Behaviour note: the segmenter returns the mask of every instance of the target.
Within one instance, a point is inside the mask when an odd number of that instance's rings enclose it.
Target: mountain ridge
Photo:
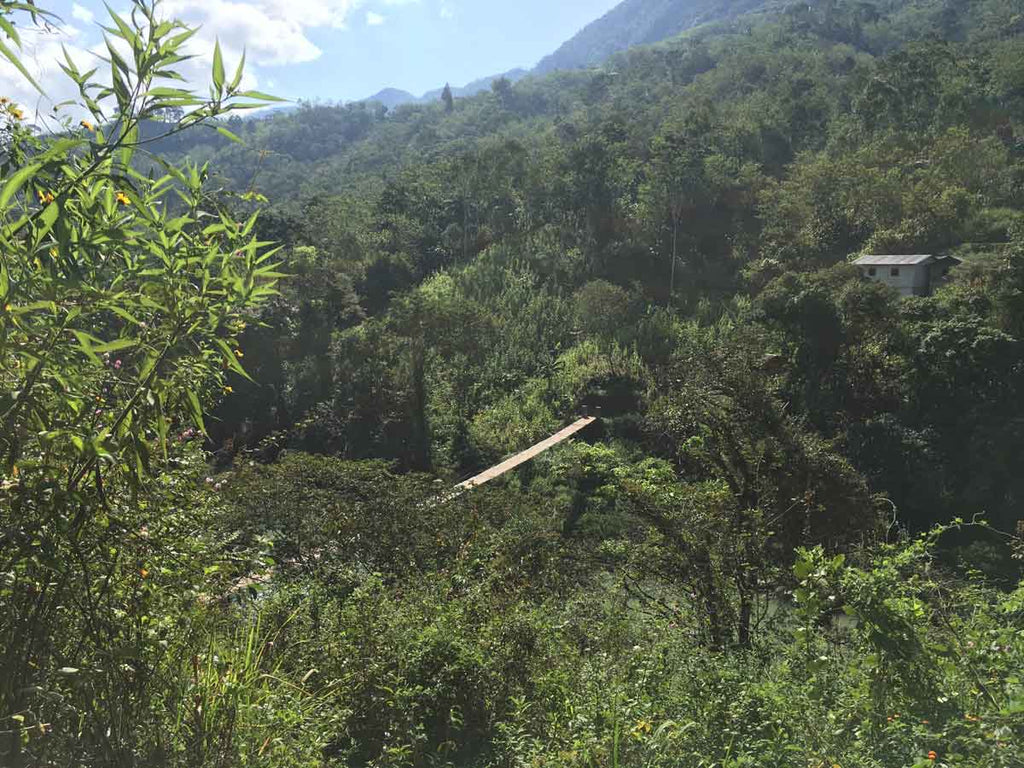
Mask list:
[[[418,104],[427,103],[439,100],[443,91],[443,87],[430,90],[418,97],[410,92],[401,89],[388,87],[367,98],[358,100],[356,103],[378,102],[391,109],[407,104]],[[452,87],[452,95],[458,98],[468,98],[490,89],[493,82],[502,78],[506,79],[513,83],[517,82],[530,74],[529,70],[522,68],[515,68],[505,72],[477,79],[461,87]]]
[[[543,58],[532,70],[534,74],[547,74],[554,71],[580,69],[598,65],[613,55],[637,45],[657,43],[705,23],[734,17],[766,5],[765,0],[625,0],[603,16],[590,23],[551,54]]]
[[[611,10],[588,24],[550,54],[544,57],[531,69],[517,68],[507,72],[477,79],[460,88],[451,88],[455,97],[466,98],[488,90],[494,80],[504,77],[514,83],[529,75],[544,75],[556,71],[577,70],[599,65],[613,55],[638,45],[657,43],[709,22],[731,18],[765,6],[769,0],[624,0]],[[407,91],[395,88],[386,88],[361,102],[379,102],[390,109],[408,103],[426,103],[439,99],[443,88],[433,89],[418,97]]]

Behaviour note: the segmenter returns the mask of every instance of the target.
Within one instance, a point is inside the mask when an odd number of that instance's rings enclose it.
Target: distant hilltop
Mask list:
[[[404,90],[393,88],[386,88],[375,94],[360,101],[369,102],[377,102],[391,109],[407,104],[424,103],[440,100],[444,87],[425,92],[420,98]],[[493,82],[504,77],[513,83],[520,80],[529,74],[529,70],[517,68],[509,71],[476,80],[462,87],[452,87],[452,96],[464,98],[473,96],[490,89]]]

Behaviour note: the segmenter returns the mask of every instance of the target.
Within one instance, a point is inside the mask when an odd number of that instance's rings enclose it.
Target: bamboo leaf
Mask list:
[[[186,392],[186,402],[192,417],[197,426],[204,435],[206,434],[205,424],[203,418],[201,405],[197,394],[189,388]]]
[[[115,352],[134,347],[140,343],[137,339],[125,338],[93,346],[92,349],[94,353],[101,354]]]
[[[167,87],[154,87],[147,90],[147,96],[159,99],[167,98],[186,99],[191,99],[193,98],[190,92],[184,89],[180,89]]]
[[[0,55],[7,59],[29,82],[39,93],[45,95],[43,90],[21,62],[17,55],[0,39]]]
[[[16,46],[20,48],[21,44],[20,36],[19,36],[15,27],[2,16],[0,16],[0,30],[6,33]]]
[[[219,40],[216,40],[213,58],[213,70],[212,75],[214,84],[219,92],[222,91],[225,81],[225,71],[221,49],[219,44]]]
[[[196,28],[191,28],[177,35],[166,42],[163,47],[163,52],[170,52],[175,50],[197,33],[199,28],[195,27]]]
[[[103,27],[116,36],[123,39],[135,48],[139,47],[140,43],[138,35],[128,24],[105,3],[103,4],[117,27],[117,31],[111,29],[107,27]]]
[[[13,195],[17,193],[18,191],[30,177],[38,171],[40,167],[40,163],[34,163],[25,166],[15,173],[11,177],[0,191],[0,208],[5,207]]]
[[[251,90],[249,91],[244,91],[237,94],[240,97],[258,99],[263,101],[278,102],[285,102],[289,100],[257,91]]]
[[[243,140],[233,133],[227,129],[221,126],[216,127],[217,132],[226,138],[233,142],[240,144],[244,144]]]
[[[126,320],[134,325],[140,325],[140,321],[126,310],[120,307],[114,305],[107,307],[110,311]]]
[[[245,61],[246,63],[246,53],[244,49],[242,55],[234,76],[229,86],[229,91],[234,92],[239,87],[244,71]]]
[[[109,39],[105,39],[106,46],[110,55],[112,63],[127,77],[131,77],[131,69],[116,50]]]
[[[225,340],[217,338],[215,342],[222,352],[222,357],[229,368],[239,375],[250,381],[254,381],[244,369],[237,358],[232,349]]]
[[[168,429],[168,421],[164,414],[164,397],[161,395],[157,397],[157,404],[158,412],[155,420],[164,462],[168,461],[167,439]]]
[[[55,201],[48,204],[39,217],[41,227],[35,232],[34,239],[36,244],[40,243],[45,236],[51,231],[57,219],[59,211],[59,205]]]
[[[72,330],[73,335],[77,338],[81,350],[96,364],[102,364],[94,349],[92,342],[98,340],[86,333],[79,330]]]

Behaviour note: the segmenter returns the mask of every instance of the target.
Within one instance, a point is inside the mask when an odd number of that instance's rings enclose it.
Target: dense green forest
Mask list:
[[[215,52],[209,97],[194,95],[172,77],[188,33],[137,0],[129,17],[112,16],[110,60],[100,75],[63,64],[82,96],[59,136],[34,130],[17,104],[0,102],[0,766],[351,766],[807,768],[1019,768],[1024,765],[1024,12],[1022,0],[823,0],[814,4],[703,3],[687,11],[705,23],[669,40],[623,51],[596,68],[495,81],[487,94],[388,109],[375,103],[244,113],[272,97],[241,90],[242,71]],[[963,261],[931,296],[906,298],[864,277],[851,258],[864,254],[947,254]],[[456,497],[448,488],[599,408],[600,422],[498,482]],[[680,4],[627,1],[621,39],[598,23],[589,57],[623,47]],[[46,9],[0,0],[0,56],[18,62],[18,32]]]

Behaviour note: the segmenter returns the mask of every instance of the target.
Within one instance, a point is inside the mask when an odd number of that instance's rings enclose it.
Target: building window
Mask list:
[[[900,269],[897,267],[893,267],[891,270],[891,276],[894,277],[899,277],[900,275]]]
[[[871,267],[868,271],[868,276],[873,277],[877,276],[877,270],[875,267]]]

